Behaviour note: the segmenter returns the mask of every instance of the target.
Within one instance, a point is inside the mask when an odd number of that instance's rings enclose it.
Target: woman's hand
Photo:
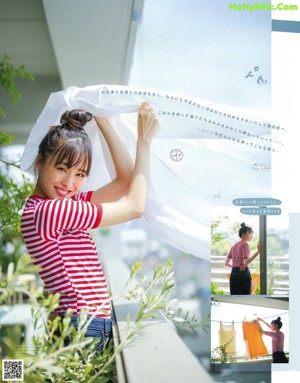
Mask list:
[[[138,139],[142,142],[148,144],[150,144],[157,130],[157,129],[159,122],[152,108],[150,106],[149,108],[149,103],[145,102],[140,106],[140,108],[138,114]]]
[[[262,246],[262,244],[260,242],[257,244],[257,248],[260,253]]]

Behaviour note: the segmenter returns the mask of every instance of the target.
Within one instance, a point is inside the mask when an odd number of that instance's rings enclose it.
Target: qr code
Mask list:
[[[2,360],[2,381],[7,381],[11,380],[18,381],[23,381],[23,360]]]

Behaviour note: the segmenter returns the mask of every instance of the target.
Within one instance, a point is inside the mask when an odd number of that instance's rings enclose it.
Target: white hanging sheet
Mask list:
[[[279,141],[272,141],[272,131],[285,132],[283,127],[271,123],[268,117],[240,108],[211,102],[201,99],[154,89],[150,89],[111,85],[97,85],[81,88],[72,86],[62,91],[51,94],[29,136],[21,162],[22,169],[32,173],[40,141],[47,132],[50,126],[59,124],[61,114],[66,110],[80,108],[88,111],[95,115],[106,115],[111,116],[114,127],[126,144],[133,159],[135,155],[137,111],[142,102],[149,101],[160,121],[159,130],[152,144],[150,188],[145,213],[141,223],[155,234],[184,252],[210,261],[210,207],[214,205],[229,205],[235,197],[270,197],[270,172],[258,171],[257,166],[271,166],[271,154],[279,152],[283,144]],[[106,145],[95,123],[92,121],[85,126],[93,145],[93,165],[84,190],[93,190],[105,184],[115,177],[115,170]]]

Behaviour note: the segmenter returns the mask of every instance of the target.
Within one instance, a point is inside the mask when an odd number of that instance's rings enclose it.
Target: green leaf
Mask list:
[[[84,376],[86,376],[93,370],[94,366],[92,365],[90,365],[86,367],[84,371]]]
[[[6,145],[11,143],[11,142],[15,136],[7,133],[3,131],[0,131],[0,144],[6,144]],[[0,108],[0,114],[4,119],[6,116],[4,110]]]
[[[16,103],[21,97],[21,95],[15,84],[15,78],[17,77],[21,78],[25,78],[33,82],[34,77],[26,71],[23,65],[16,68],[11,62],[11,57],[5,53],[0,59],[0,87],[7,91],[11,96],[12,103]]]

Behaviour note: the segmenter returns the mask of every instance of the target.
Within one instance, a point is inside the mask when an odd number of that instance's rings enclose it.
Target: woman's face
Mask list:
[[[82,164],[77,164],[73,167],[69,168],[65,162],[55,164],[55,159],[49,156],[44,162],[41,157],[37,159],[38,178],[34,194],[47,198],[69,198],[76,194],[83,186],[87,175],[86,170],[82,168]]]
[[[279,329],[277,324],[273,323],[271,323],[271,327],[272,331],[278,331]]]
[[[249,231],[247,232],[242,235],[242,239],[246,241],[251,241],[253,236],[253,232],[251,231]]]

